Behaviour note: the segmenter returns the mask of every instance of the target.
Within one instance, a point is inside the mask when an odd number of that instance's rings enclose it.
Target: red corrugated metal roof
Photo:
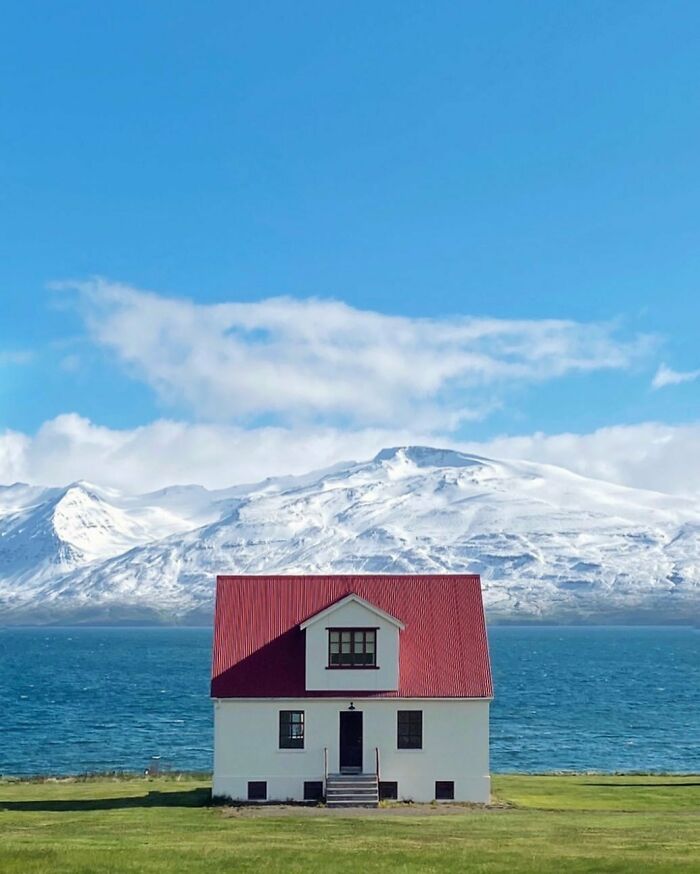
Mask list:
[[[406,627],[400,634],[399,690],[392,692],[356,692],[353,697],[454,697],[485,698],[492,697],[492,683],[479,575],[331,575],[327,576],[218,576],[217,585],[211,694],[217,698],[256,697],[322,697],[339,693],[305,691],[305,633],[299,629],[299,624],[341,598],[353,592],[402,621]]]

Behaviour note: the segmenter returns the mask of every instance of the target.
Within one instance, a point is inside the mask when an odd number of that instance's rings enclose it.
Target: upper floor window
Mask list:
[[[328,648],[328,668],[376,668],[376,629],[361,628],[339,628],[337,629],[329,629]]]
[[[279,712],[279,749],[304,749],[304,711],[283,710]]]

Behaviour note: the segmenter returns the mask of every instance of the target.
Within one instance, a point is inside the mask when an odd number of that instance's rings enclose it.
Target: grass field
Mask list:
[[[84,781],[0,782],[0,873],[5,874],[115,872],[328,872],[531,872],[535,874],[579,872],[700,872],[700,777],[495,776],[493,793],[502,806],[491,809],[454,808],[436,815],[435,807],[414,808],[398,807],[351,814],[323,809],[210,807],[208,781],[187,776],[177,779],[91,779]]]

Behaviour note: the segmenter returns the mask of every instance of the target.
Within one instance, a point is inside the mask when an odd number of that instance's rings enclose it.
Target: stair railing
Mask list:
[[[328,748],[324,746],[324,769],[323,792],[323,796],[325,799],[327,792],[328,768]]]
[[[380,754],[379,747],[375,747],[375,771],[378,782],[380,779]]]

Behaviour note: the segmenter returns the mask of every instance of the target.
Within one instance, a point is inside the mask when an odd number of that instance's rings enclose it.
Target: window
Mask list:
[[[398,783],[395,781],[379,781],[379,800],[398,800]]]
[[[311,801],[320,801],[323,797],[323,781],[304,781],[304,800]]]
[[[376,629],[350,629],[329,629],[329,646],[328,667],[335,668],[376,668]]]
[[[454,800],[454,781],[435,781],[435,800]]]
[[[397,745],[398,749],[422,749],[422,711],[407,711],[397,711]]]
[[[263,801],[267,799],[267,781],[248,781],[248,800],[253,801]]]
[[[279,749],[304,749],[304,711],[296,711],[284,710],[279,712]]]

